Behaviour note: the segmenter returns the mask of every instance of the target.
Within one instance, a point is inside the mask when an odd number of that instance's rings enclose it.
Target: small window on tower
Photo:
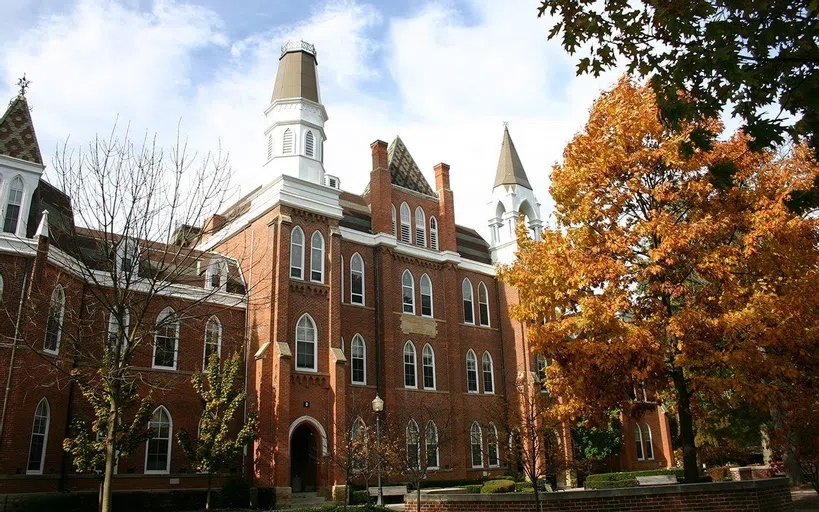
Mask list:
[[[272,159],[273,157],[273,139],[272,135],[269,135],[268,138],[267,152],[267,156],[268,160]]]
[[[305,136],[305,155],[312,158],[314,155],[314,139],[313,132],[308,130]]]
[[[291,154],[293,151],[293,131],[289,128],[284,131],[282,142],[282,154]]]

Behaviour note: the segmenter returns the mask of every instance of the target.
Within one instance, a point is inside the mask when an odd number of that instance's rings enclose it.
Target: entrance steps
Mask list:
[[[290,508],[293,509],[319,507],[324,506],[328,501],[323,497],[319,496],[317,492],[294,492],[292,495]]]

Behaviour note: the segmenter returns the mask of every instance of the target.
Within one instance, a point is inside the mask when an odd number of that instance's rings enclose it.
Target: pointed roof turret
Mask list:
[[[12,100],[0,122],[0,154],[42,165],[43,163],[28,105],[24,96],[19,95]]]
[[[532,187],[527,177],[507,127],[505,126],[494,186],[517,184],[532,190]]]
[[[294,98],[303,98],[320,104],[320,96],[316,70],[317,64],[315,46],[303,41],[288,41],[281,49],[281,54],[272,97],[272,101]]]

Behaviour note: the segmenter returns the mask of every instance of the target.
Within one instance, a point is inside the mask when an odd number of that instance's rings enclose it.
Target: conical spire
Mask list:
[[[27,102],[24,96],[20,95],[12,100],[6,112],[0,120],[0,154],[43,165],[42,158],[34,129]]]
[[[507,127],[505,126],[494,186],[517,184],[532,190],[532,189],[510,135]]]
[[[320,96],[316,70],[317,64],[315,46],[303,41],[289,41],[283,46],[271,101],[294,98],[303,98],[320,104]]]

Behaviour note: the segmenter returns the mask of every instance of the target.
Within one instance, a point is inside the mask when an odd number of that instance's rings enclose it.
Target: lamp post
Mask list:
[[[384,401],[377,394],[375,398],[372,402],[372,408],[376,415],[377,425],[377,451],[378,455],[377,464],[377,481],[378,489],[377,506],[383,506],[383,491],[381,477],[381,434],[380,419],[384,406]]]

